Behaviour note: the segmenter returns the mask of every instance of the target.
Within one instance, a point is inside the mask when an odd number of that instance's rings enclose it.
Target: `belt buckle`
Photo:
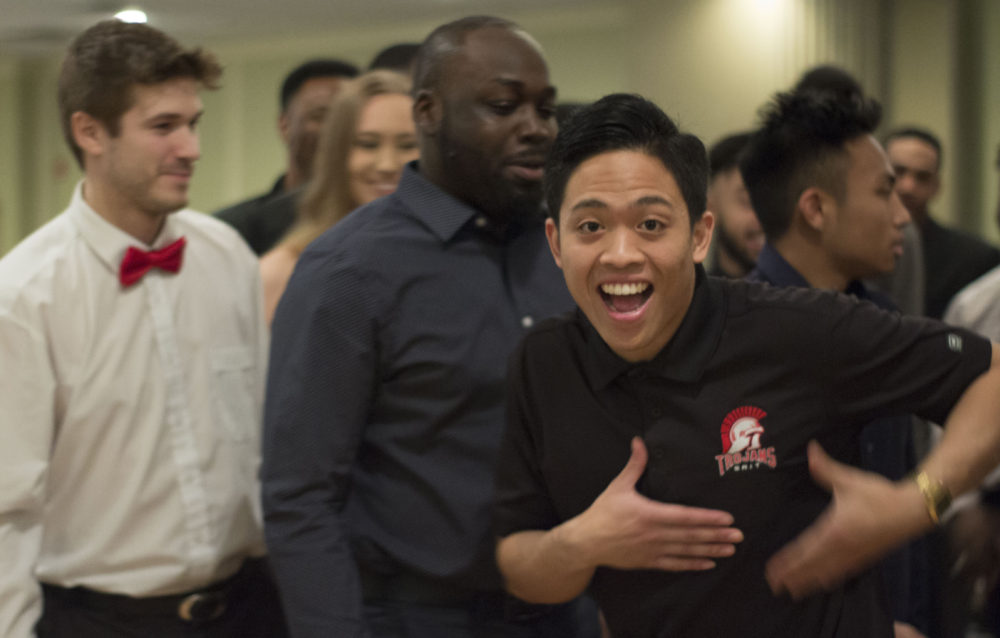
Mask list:
[[[184,621],[196,623],[208,622],[218,618],[226,611],[226,601],[223,592],[200,592],[191,594],[182,599],[178,606],[178,616]]]

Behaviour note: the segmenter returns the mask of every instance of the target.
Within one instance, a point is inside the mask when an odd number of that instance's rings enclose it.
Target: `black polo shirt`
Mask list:
[[[813,482],[807,468],[806,444],[814,438],[835,458],[856,464],[860,428],[875,417],[908,411],[941,423],[965,388],[990,365],[990,343],[972,333],[929,320],[888,313],[867,302],[823,290],[773,288],[763,284],[706,277],[700,266],[692,305],[672,341],[650,362],[631,365],[610,350],[580,311],[542,324],[528,335],[511,359],[507,435],[500,461],[496,523],[499,536],[530,529],[548,529],[583,512],[627,463],[632,436],[642,436],[651,454],[638,488],[656,500],[730,511],[746,537],[732,557],[719,560],[712,571],[679,573],[599,568],[590,586],[616,638],[659,636],[891,636],[891,624],[878,579],[868,571],[833,591],[795,602],[771,594],[764,577],[765,561],[821,514],[830,496]]]

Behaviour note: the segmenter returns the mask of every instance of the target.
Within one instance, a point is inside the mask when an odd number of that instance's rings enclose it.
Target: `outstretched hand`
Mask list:
[[[786,592],[795,599],[822,590],[832,589],[849,576],[857,573],[896,546],[925,530],[930,524],[922,499],[915,485],[894,483],[876,474],[860,470],[838,462],[826,454],[818,443],[811,441],[807,451],[810,472],[815,482],[833,494],[830,505],[814,523],[772,557],[766,566],[766,579],[775,594]]]
[[[632,439],[630,460],[590,507],[574,521],[573,535],[589,557],[592,564],[627,569],[657,569],[670,571],[703,570],[715,567],[714,559],[732,555],[735,550],[735,544],[743,539],[742,532],[732,527],[733,517],[727,512],[658,502],[639,494],[635,486],[645,470],[648,458],[646,447],[639,437]]]

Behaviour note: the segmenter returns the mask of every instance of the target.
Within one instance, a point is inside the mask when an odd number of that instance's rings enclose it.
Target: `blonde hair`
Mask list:
[[[363,74],[344,83],[331,102],[329,111],[324,122],[314,163],[313,177],[299,201],[296,221],[280,244],[299,255],[310,242],[349,214],[359,204],[352,200],[348,170],[348,159],[352,147],[361,110],[372,97],[385,94],[399,94],[410,95],[411,81],[405,75],[389,70],[375,70]]]

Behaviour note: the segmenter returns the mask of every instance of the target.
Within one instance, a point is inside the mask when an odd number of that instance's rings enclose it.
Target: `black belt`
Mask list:
[[[477,615],[501,618],[511,622],[530,622],[548,615],[557,607],[546,605],[536,605],[527,603],[511,596],[502,591],[479,591],[458,586],[449,582],[404,571],[386,575],[362,568],[359,572],[364,602],[394,602],[421,605],[465,608]]]
[[[260,569],[261,560],[248,560],[234,576],[198,590],[172,595],[145,597],[134,597],[97,591],[82,587],[67,588],[41,583],[45,596],[55,598],[63,603],[92,609],[113,611],[127,615],[175,617],[192,624],[206,623],[221,617],[229,606],[243,594],[243,585],[251,575]]]

